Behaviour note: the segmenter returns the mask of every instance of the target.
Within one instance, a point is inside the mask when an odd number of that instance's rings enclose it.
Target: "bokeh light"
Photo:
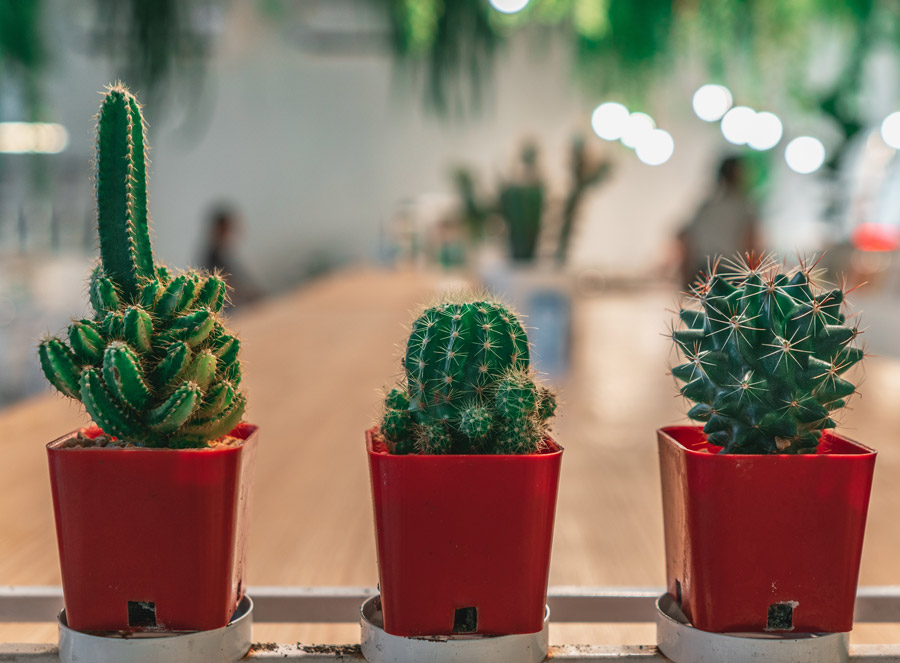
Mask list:
[[[624,105],[614,102],[607,102],[598,106],[591,115],[591,124],[593,129],[597,136],[605,140],[613,141],[622,138],[629,118],[629,111]]]
[[[652,117],[644,113],[636,112],[630,114],[625,125],[624,133],[621,138],[621,142],[628,147],[635,148],[644,138],[648,134],[655,129],[656,125]]]
[[[721,126],[722,133],[726,140],[735,145],[746,145],[753,135],[757,113],[751,108],[744,106],[736,106],[727,112],[722,119]]]
[[[489,0],[492,7],[501,13],[510,14],[518,12],[525,8],[528,4],[530,0]]]
[[[786,163],[791,170],[801,174],[807,174],[817,171],[825,161],[825,148],[821,141],[813,137],[807,136],[801,136],[790,141],[786,147],[784,155]]]
[[[653,129],[641,138],[636,148],[636,154],[639,160],[648,165],[652,166],[661,165],[670,159],[674,151],[674,141],[671,135],[667,131],[660,129]]]
[[[747,143],[751,148],[762,151],[770,149],[776,146],[782,138],[783,132],[783,126],[781,120],[774,114],[770,112],[760,112],[755,115],[750,135]]]
[[[70,139],[67,131],[63,125],[48,123],[6,122],[0,122],[0,153],[22,154],[29,153],[46,153],[50,154],[62,152],[68,145]]]
[[[702,120],[710,123],[721,119],[733,104],[733,96],[729,89],[721,85],[707,84],[697,89],[693,97],[692,103],[695,114]]]
[[[881,127],[881,134],[882,138],[887,145],[895,149],[900,149],[900,112],[894,112],[886,117],[883,121]]]

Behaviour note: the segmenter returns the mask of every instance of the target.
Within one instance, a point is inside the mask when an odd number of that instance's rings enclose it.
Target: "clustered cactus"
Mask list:
[[[814,266],[805,262],[790,271],[779,267],[772,256],[748,257],[730,262],[731,268],[720,273],[718,260],[694,285],[689,298],[694,304],[678,311],[683,327],[670,333],[679,355],[685,360],[671,371],[684,384],[679,391],[694,404],[687,416],[702,423],[709,443],[723,447],[723,453],[766,454],[779,453],[790,454],[815,453],[823,430],[836,426],[833,415],[855,391],[855,385],[841,376],[863,358],[863,352],[855,343],[860,330],[849,324],[841,310],[846,292],[841,288],[826,288],[816,277]]]
[[[537,385],[529,366],[529,348],[525,331],[514,314],[494,301],[480,298],[445,302],[424,311],[413,324],[403,361],[405,381],[387,395],[380,429],[391,453],[405,454],[417,451],[427,454],[523,454],[536,452],[542,448],[547,431],[547,421],[555,412],[556,400],[552,390]]]
[[[139,446],[183,448],[200,447],[230,432],[241,420],[246,402],[239,390],[241,367],[238,357],[240,341],[226,330],[218,316],[226,301],[226,285],[222,278],[192,270],[173,276],[167,269],[154,263],[150,240],[147,201],[144,126],[139,104],[123,85],[111,86],[99,112],[97,141],[96,186],[101,262],[91,274],[89,295],[94,317],[73,321],[68,330],[68,343],[57,337],[44,338],[39,347],[40,364],[47,378],[63,395],[80,400],[93,420],[105,433]]]

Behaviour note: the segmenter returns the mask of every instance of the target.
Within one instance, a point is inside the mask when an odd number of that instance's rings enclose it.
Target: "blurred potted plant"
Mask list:
[[[501,183],[496,208],[497,212],[504,221],[508,230],[509,255],[513,263],[529,263],[535,261],[538,242],[544,213],[545,199],[545,185],[540,175],[537,162],[538,152],[536,145],[529,142],[523,147],[520,159],[520,172],[518,177]]]
[[[509,264],[482,262],[478,265],[480,280],[493,292],[501,293],[516,303],[534,326],[532,338],[539,370],[553,378],[564,374],[568,365],[571,330],[571,298],[568,277],[562,270],[555,272],[540,269],[538,250],[540,239],[550,227],[550,233],[559,228],[554,258],[558,267],[564,267],[568,258],[579,210],[585,193],[605,179],[610,171],[610,163],[590,158],[580,137],[575,137],[571,149],[571,175],[569,189],[560,201],[549,199],[546,185],[540,173],[537,146],[530,142],[523,146],[517,175],[503,181],[495,201],[479,198],[471,172],[461,169],[456,170],[454,180],[462,205],[464,223],[469,230],[471,244],[478,245],[485,239],[485,227],[491,218],[501,219],[507,231]]]
[[[671,371],[683,384],[681,394],[694,403],[687,416],[704,425],[668,427],[658,431],[664,514],[668,590],[695,628],[715,632],[845,632],[851,629],[864,530],[876,452],[835,432],[834,416],[856,389],[843,375],[864,357],[854,341],[859,333],[842,312],[845,290],[824,287],[810,263],[785,271],[770,257],[749,257],[719,266],[718,260],[691,290],[691,304],[678,312],[684,327],[671,331],[678,354],[685,360]]]
[[[494,301],[478,298],[449,299],[423,312],[413,324],[403,361],[405,379],[387,395],[381,425],[366,432],[374,504],[381,598],[385,630],[392,635],[511,634],[542,631],[555,507],[562,448],[549,437],[547,423],[557,407],[554,393],[537,385],[529,367],[529,348],[525,332],[514,314]]]
[[[516,176],[502,181],[495,201],[479,198],[472,171],[458,167],[453,173],[454,184],[461,202],[463,221],[473,245],[484,240],[485,226],[491,216],[501,217],[507,230],[509,258],[516,265],[528,265],[536,263],[538,243],[549,217],[547,202],[547,187],[540,173],[537,146],[532,142],[527,142],[522,149]],[[567,259],[580,205],[586,192],[603,181],[611,171],[608,161],[597,161],[590,158],[586,151],[583,139],[577,135],[572,142],[570,158],[571,166],[571,178],[569,189],[563,198],[558,220],[559,234],[555,255],[558,265],[564,265]]]
[[[109,88],[98,117],[96,184],[101,260],[89,279],[93,317],[74,321],[68,329],[68,342],[53,336],[40,342],[39,356],[46,378],[64,395],[81,401],[95,425],[66,435],[47,445],[68,627],[81,631],[207,630],[226,626],[243,594],[251,483],[257,436],[255,426],[241,423],[246,401],[240,390],[239,340],[225,329],[219,316],[226,299],[226,285],[219,276],[190,271],[175,275],[153,261],[148,225],[144,124],[138,102],[121,83]]]

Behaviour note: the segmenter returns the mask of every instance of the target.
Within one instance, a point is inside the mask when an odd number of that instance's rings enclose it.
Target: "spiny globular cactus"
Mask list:
[[[392,453],[458,454],[475,453],[500,454],[533,453],[541,450],[547,431],[547,420],[555,413],[556,401],[552,390],[537,385],[529,368],[529,349],[526,333],[514,314],[496,302],[481,297],[445,302],[424,311],[413,324],[403,361],[405,381],[387,395],[380,429]]]
[[[685,361],[673,369],[673,375],[684,384],[679,391],[694,404],[687,416],[702,423],[709,443],[723,447],[722,453],[785,454],[815,453],[823,430],[837,426],[832,416],[857,389],[842,375],[863,358],[863,352],[854,342],[860,332],[856,326],[849,325],[842,311],[846,292],[841,288],[824,288],[815,275],[815,265],[804,263],[792,270],[781,270],[772,256],[748,257],[729,262],[730,269],[719,274],[719,261],[712,263],[708,275],[703,275],[693,287],[690,298],[695,305],[680,309],[679,317],[684,327],[670,332],[678,353]]]
[[[62,394],[81,401],[91,418],[108,434],[139,446],[183,448],[200,447],[230,432],[240,422],[247,402],[239,390],[242,369],[238,357],[240,341],[225,329],[218,316],[226,301],[226,283],[218,276],[192,271],[172,276],[165,267],[154,264],[149,233],[144,127],[140,106],[124,85],[111,86],[102,104],[98,119],[96,188],[101,261],[91,275],[89,293],[94,317],[71,322],[66,341],[56,337],[45,338],[39,345],[39,359],[46,377]]]

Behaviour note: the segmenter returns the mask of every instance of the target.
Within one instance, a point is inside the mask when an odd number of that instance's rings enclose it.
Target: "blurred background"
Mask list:
[[[362,263],[453,270],[519,298],[514,291],[543,280],[558,297],[545,297],[544,307],[568,306],[572,287],[590,291],[679,283],[711,253],[766,248],[791,256],[826,250],[828,267],[869,283],[863,296],[890,295],[897,287],[895,251],[900,241],[897,149],[900,145],[900,8],[880,0],[629,2],[621,0],[386,0],[120,1],[2,0],[0,18],[0,404],[44,388],[30,350],[38,333],[60,328],[84,299],[81,284],[96,247],[91,179],[92,117],[105,84],[121,78],[146,104],[152,148],[153,227],[158,258],[176,266],[220,264],[235,273],[239,301],[283,292],[331,271]],[[872,335],[872,349],[893,354],[900,346]]]
[[[789,262],[819,254],[833,281],[867,285],[854,294],[871,354],[863,402],[845,422],[868,445],[890,441],[900,389],[900,272],[900,5],[890,0],[262,0],[0,0],[0,409],[0,421],[18,424],[43,473],[36,420],[78,421],[78,408],[50,395],[36,360],[36,341],[87,310],[86,277],[97,252],[92,183],[93,118],[106,84],[121,79],[143,100],[150,129],[152,228],[157,259],[173,266],[220,267],[231,275],[234,323],[244,336],[252,414],[274,447],[296,443],[297,429],[327,443],[325,453],[311,440],[295,465],[261,454],[262,487],[253,546],[303,554],[304,566],[255,562],[251,583],[375,584],[361,432],[378,411],[378,388],[392,381],[409,311],[446,287],[484,287],[509,298],[527,317],[538,369],[564,391],[558,434],[572,456],[561,498],[552,583],[663,584],[662,552],[653,428],[684,417],[667,373],[666,311],[710,254],[777,250]],[[900,500],[882,481],[862,581],[895,585],[893,516]],[[35,497],[40,524],[22,534],[2,583],[58,583],[52,559],[33,573],[24,567],[29,545],[53,555],[48,497]],[[340,521],[347,530],[347,548],[284,534],[283,504],[301,505],[292,516],[311,528]],[[599,499],[622,524],[615,538],[592,532],[568,517]],[[362,503],[350,504],[319,469],[347,457]]]

